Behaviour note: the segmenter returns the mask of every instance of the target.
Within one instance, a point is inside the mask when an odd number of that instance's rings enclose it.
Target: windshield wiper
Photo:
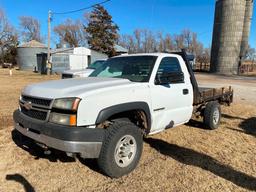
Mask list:
[[[95,69],[93,70],[97,69],[94,67],[87,67],[87,69]]]

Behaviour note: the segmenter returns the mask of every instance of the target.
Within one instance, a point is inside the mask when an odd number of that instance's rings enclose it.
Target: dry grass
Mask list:
[[[50,78],[46,76],[42,76],[38,74],[34,73],[15,70],[13,70],[13,76],[9,76],[9,70],[7,69],[0,69],[0,87],[1,87],[0,91],[1,105],[0,116],[10,115],[17,106],[20,93],[23,87],[29,84],[38,82],[43,81],[50,79],[56,79],[60,78],[59,76],[55,75],[51,76]]]
[[[223,107],[223,117],[221,125],[218,130],[210,131],[202,129],[202,125],[198,122],[194,121],[187,125],[181,126],[149,138],[145,140],[143,156],[137,169],[129,175],[119,179],[111,179],[99,173],[95,160],[90,160],[74,159],[66,157],[62,152],[55,151],[49,156],[43,154],[42,150],[28,141],[24,142],[19,134],[13,130],[11,116],[14,109],[17,108],[17,102],[21,89],[27,84],[36,82],[48,79],[48,77],[30,73],[26,73],[18,71],[14,71],[14,76],[10,77],[7,75],[9,71],[0,69],[0,105],[1,103],[0,116],[1,121],[0,128],[0,191],[33,191],[154,191],[236,191],[256,191],[256,107],[247,102],[242,104],[236,103],[230,107]],[[57,75],[50,78],[53,79],[59,78]],[[199,77],[203,82],[205,77]],[[211,82],[211,77],[206,80]]]

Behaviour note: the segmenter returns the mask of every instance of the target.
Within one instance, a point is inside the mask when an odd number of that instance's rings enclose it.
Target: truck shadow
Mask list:
[[[234,119],[241,120],[246,120],[244,118],[233,116],[226,114],[222,114],[222,117],[228,119],[232,119],[230,120]]]
[[[147,143],[152,147],[154,148],[162,154],[170,157],[184,164],[199,167],[214,174],[235,184],[248,190],[255,190],[256,188],[256,178],[248,175],[242,172],[238,171],[231,167],[227,165],[225,165],[213,158],[205,154],[200,153],[191,149],[190,149],[173,144],[171,144],[161,140],[152,138],[148,138],[144,140]]]
[[[246,119],[239,124],[239,126],[245,133],[256,137],[256,117],[252,117],[247,119]]]
[[[188,123],[184,124],[186,125],[193,128],[203,129],[207,130],[207,129],[204,124],[204,123],[198,120],[191,119]]]
[[[12,134],[12,139],[17,146],[26,151],[36,158],[33,159],[47,159],[52,162],[59,162],[57,161],[64,162],[75,162],[75,159],[67,156],[65,153],[57,150],[51,149],[51,153],[50,155],[46,155],[44,152],[43,148],[36,144],[33,140],[29,138],[24,136],[17,131],[15,130],[13,130],[11,134]]]
[[[251,117],[246,119],[244,118],[231,116],[229,115],[223,114],[223,117],[229,119],[233,120],[232,119],[240,120],[243,122],[239,123],[238,127],[242,129],[242,130],[237,129],[233,128],[228,128],[228,129],[242,133],[254,136],[256,137],[256,117]]]
[[[97,172],[98,173],[102,174],[106,176],[100,169],[97,163],[97,159],[84,159],[80,157],[78,157],[78,159],[80,162],[81,163],[93,171]]]
[[[19,174],[8,174],[5,179],[8,181],[14,181],[19,183],[23,185],[24,189],[25,192],[35,192],[35,190],[31,184],[27,181],[25,177]]]

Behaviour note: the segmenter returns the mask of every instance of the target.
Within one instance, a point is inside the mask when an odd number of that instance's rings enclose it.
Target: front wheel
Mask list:
[[[107,175],[113,178],[117,178],[129,173],[135,169],[140,159],[142,153],[143,145],[143,141],[142,134],[139,128],[133,124],[129,122],[119,121],[115,121],[106,131],[106,135],[102,147],[100,155],[98,159],[98,164],[101,170]]]

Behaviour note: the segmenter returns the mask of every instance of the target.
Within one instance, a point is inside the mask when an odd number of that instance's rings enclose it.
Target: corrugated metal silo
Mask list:
[[[249,39],[250,32],[251,26],[251,24],[253,12],[253,0],[246,0],[246,6],[244,22],[243,36],[242,38],[241,49],[240,56],[243,57],[245,56],[247,49],[248,51],[249,45],[248,43]]]
[[[212,45],[211,64],[211,71],[216,72],[222,74],[237,74],[238,65],[240,60],[241,43],[242,41],[244,25],[246,5],[246,0],[217,0],[216,3],[215,17],[213,39]]]
[[[36,68],[37,70],[37,54],[43,53],[47,53],[47,47],[43,44],[34,40],[31,41],[26,43],[19,46],[18,45],[17,54],[17,62],[20,69],[21,70],[33,70]]]

